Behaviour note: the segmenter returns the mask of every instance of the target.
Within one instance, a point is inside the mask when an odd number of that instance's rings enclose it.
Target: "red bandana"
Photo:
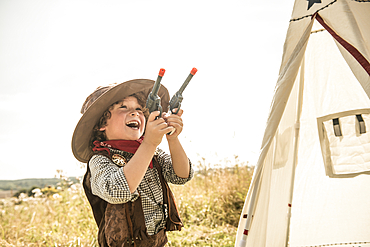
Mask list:
[[[93,149],[93,151],[107,151],[110,156],[110,152],[109,148],[111,148],[135,154],[138,148],[141,144],[143,140],[143,137],[139,138],[141,139],[135,140],[110,140],[102,142],[97,141],[97,140],[92,143],[96,146]],[[152,170],[153,166],[152,161],[151,161],[149,166]]]

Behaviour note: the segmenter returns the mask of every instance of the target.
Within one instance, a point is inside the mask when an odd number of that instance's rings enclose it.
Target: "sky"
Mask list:
[[[161,82],[168,90],[171,96],[179,89],[193,67],[199,70],[183,93],[184,99],[182,104],[184,129],[179,138],[188,156],[194,163],[205,162],[212,165],[235,162],[235,155],[242,162],[254,165],[257,161],[281,60],[285,37],[293,7],[294,0],[266,1],[232,0],[227,1],[191,0],[186,1],[122,0],[99,1],[65,0],[0,0],[0,179],[49,178],[57,175],[57,170],[62,170],[65,176],[82,176],[86,169],[74,157],[71,150],[71,140],[74,129],[81,116],[80,109],[87,96],[99,86],[141,78],[156,80],[159,69],[164,68],[166,72]],[[165,137],[159,147],[167,151]]]

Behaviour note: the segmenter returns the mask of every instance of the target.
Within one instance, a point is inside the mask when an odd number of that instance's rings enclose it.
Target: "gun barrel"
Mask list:
[[[157,96],[158,90],[159,92],[160,84],[160,83],[165,72],[165,69],[161,68],[158,75],[157,79],[154,85],[152,90],[152,94],[153,96]]]
[[[185,89],[188,84],[197,71],[197,69],[195,68],[193,68],[188,76],[185,81],[180,88],[178,92],[181,94],[182,94],[182,93]]]

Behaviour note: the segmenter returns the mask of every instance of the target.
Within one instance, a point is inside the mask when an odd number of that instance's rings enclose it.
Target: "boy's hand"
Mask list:
[[[156,117],[161,113],[158,111],[154,111],[149,115],[147,124],[146,125],[144,142],[155,146],[156,147],[161,143],[163,136],[164,135],[169,132],[173,130],[173,127],[169,126],[163,118],[160,118],[156,119]]]
[[[181,117],[183,113],[183,111],[181,108],[177,114],[173,114],[177,111],[177,108],[175,108],[174,110],[173,108],[173,112],[171,115],[163,115],[164,120],[166,121],[169,127],[173,127],[175,128],[175,132],[171,135],[166,135],[168,141],[169,140],[176,139],[183,129],[183,122]]]

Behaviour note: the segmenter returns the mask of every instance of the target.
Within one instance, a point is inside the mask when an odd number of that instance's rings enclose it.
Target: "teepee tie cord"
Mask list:
[[[365,70],[368,74],[370,77],[370,64],[367,60],[356,48],[341,37],[332,29],[329,27],[318,13],[316,13],[314,17],[332,36],[335,40],[336,40],[353,56]]]
[[[325,6],[319,9],[313,14],[308,15],[293,19],[292,19],[288,22],[298,21],[303,19],[306,18],[310,17],[313,18],[316,13],[328,7],[334,3],[338,1],[336,0],[335,0],[331,2]],[[370,1],[370,0],[367,0],[369,1]]]

